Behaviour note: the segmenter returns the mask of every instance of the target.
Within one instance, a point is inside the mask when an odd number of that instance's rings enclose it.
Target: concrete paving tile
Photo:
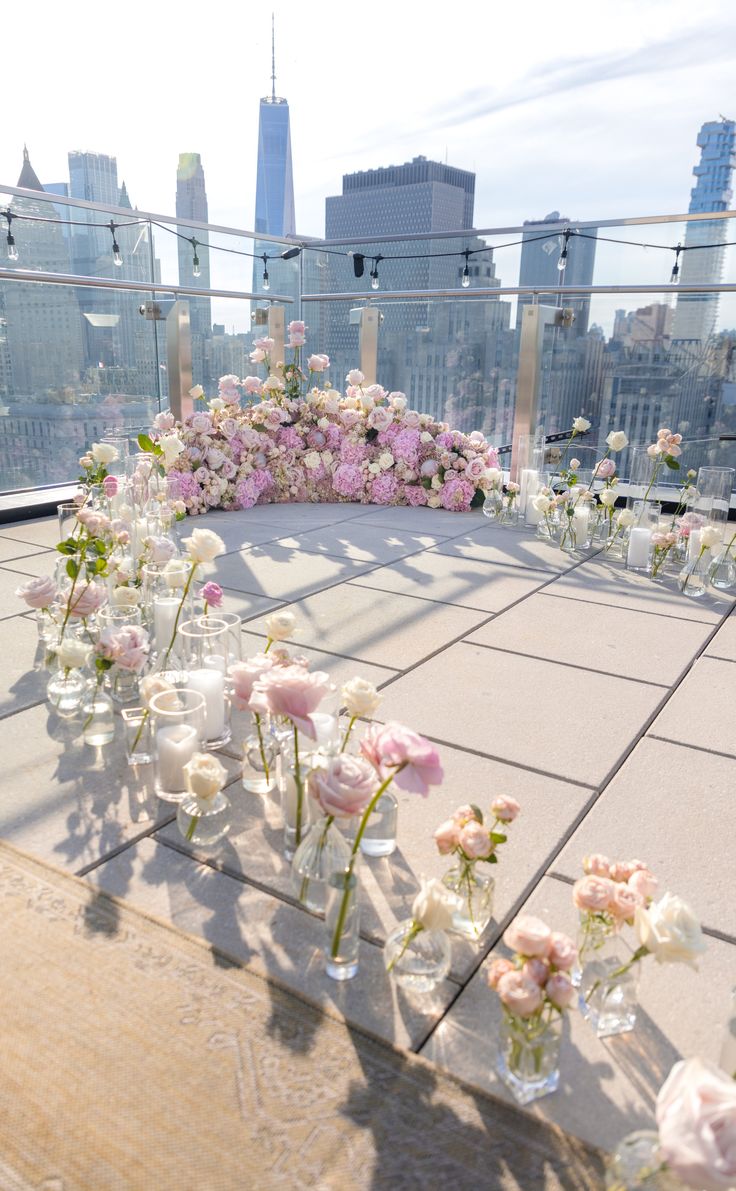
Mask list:
[[[5,539],[0,536],[0,563],[11,563],[20,559],[24,560],[33,556],[39,556],[52,557],[46,547],[20,542],[13,539]]]
[[[493,797],[503,792],[517,798],[523,809],[500,853],[500,862],[487,870],[496,880],[494,923],[504,918],[536,875],[541,875],[561,833],[571,824],[590,796],[590,791],[446,747],[441,751],[445,777],[442,787],[433,788],[427,800],[396,790],[399,805],[398,848],[390,857],[369,859],[362,856],[360,869],[364,892],[362,927],[369,938],[383,940],[398,922],[411,915],[411,906],[423,877],[440,877],[451,867],[451,861],[438,853],[433,838],[434,829],[461,804],[471,800],[487,812]],[[211,848],[201,849],[183,840],[175,825],[165,826],[156,837],[171,840],[192,855],[210,858],[227,873],[243,876],[293,900],[298,896],[291,877],[291,867],[282,857],[282,819],[276,795],[264,797],[247,794],[238,782],[227,789],[233,808],[233,826],[227,838]],[[493,937],[493,923],[477,946],[454,936],[452,977],[463,980]]]
[[[650,729],[651,734],[679,742],[736,756],[736,717],[733,712],[736,701],[736,668],[732,662],[704,656],[700,658],[659,715]]]
[[[468,639],[472,642],[590,668],[599,671],[666,685],[674,683],[702,646],[712,630],[712,626],[695,622],[677,621],[665,616],[643,616],[640,612],[590,604],[582,611],[580,605],[570,600],[552,599],[541,593],[530,597],[477,631]]]
[[[454,537],[465,534],[488,523],[484,515],[478,511],[459,513],[440,509],[399,507],[369,506],[365,516],[370,523],[400,530],[404,529],[424,533],[437,534],[443,536]]]
[[[715,624],[730,610],[732,603],[730,599],[715,597],[712,589],[701,599],[693,600],[683,597],[669,576],[664,582],[654,583],[647,577],[626,570],[622,563],[613,563],[600,554],[588,560],[569,574],[560,577],[548,590],[549,595],[582,601],[604,604],[663,615]]]
[[[389,685],[381,709],[382,718],[400,720],[423,734],[578,782],[596,785],[601,782],[667,693],[660,688],[512,654],[492,651],[460,642]]]
[[[736,952],[734,945],[708,938],[708,951],[701,959],[699,974],[684,965],[658,965],[650,958],[641,963],[640,1006],[635,1031],[602,1041],[575,1009],[569,1015],[564,1028],[560,1056],[560,1085],[557,1092],[534,1103],[527,1111],[609,1151],[631,1130],[653,1128],[655,1095],[676,1060],[694,1056],[716,1061],[720,1049],[722,1026],[728,1012]],[[420,1053],[466,1081],[510,1101],[510,1094],[496,1073],[497,1039],[501,1014],[499,998],[487,987],[485,962]],[[553,928],[575,933],[576,922],[568,885],[547,878],[535,891],[523,910],[546,919]],[[509,954],[500,945],[498,954]]]
[[[320,529],[303,532],[298,531],[280,539],[279,544],[287,548],[327,554],[334,557],[345,558],[373,563],[383,563],[424,550],[436,544],[441,539],[423,532],[406,530],[401,531],[366,523],[364,518],[337,523]]]
[[[732,613],[721,627],[705,651],[706,656],[713,656],[718,657],[736,662],[736,618]]]
[[[644,737],[596,803],[554,863],[553,870],[577,879],[582,873],[581,862],[585,855],[599,851],[614,859],[642,858],[659,878],[661,891],[672,890],[692,904],[697,904],[704,925],[736,938],[736,905],[729,876],[733,868],[733,841],[736,836],[736,760]]]
[[[20,575],[37,577],[54,576],[56,565],[61,556],[57,551],[44,550],[39,552],[14,559],[3,561],[1,570]],[[19,583],[24,582],[20,578]]]
[[[19,616],[28,611],[27,605],[15,595],[16,590],[25,584],[29,578],[34,577],[35,571],[31,569],[26,570],[10,569],[5,566],[0,566],[0,621],[7,618]],[[53,573],[53,568],[47,568],[41,573],[45,574]],[[20,560],[17,564],[19,568],[27,560]],[[30,558],[31,567],[35,559]]]
[[[355,585],[420,597],[491,612],[499,612],[517,600],[529,594],[548,581],[550,576],[540,572],[494,563],[477,562],[470,559],[459,560],[453,557],[426,551],[416,556],[378,569],[349,582]]]
[[[296,600],[331,584],[337,584],[368,569],[370,564],[289,549],[278,545],[263,545],[244,551],[231,553],[219,558],[208,568],[207,577],[230,589],[284,601]]]
[[[146,839],[91,872],[86,880],[192,934],[202,937],[249,967],[382,1038],[405,1047],[415,1045],[447,1005],[457,988],[447,981],[429,996],[411,998],[397,992],[384,969],[382,949],[363,941],[360,947],[360,973],[351,981],[338,984],[325,975],[323,953],[324,923],[317,917],[199,863],[161,843]]]
[[[28,544],[42,546],[48,548],[54,548],[59,540],[58,518],[54,516],[34,519],[21,522],[7,522],[0,524],[0,536],[4,541],[9,540],[18,541]]]
[[[302,633],[298,624],[295,639],[292,643],[283,643],[291,655],[307,657],[311,670],[322,670],[328,672],[333,682],[339,687],[354,677],[359,676],[379,685],[400,672],[392,667],[372,664],[364,661],[325,652],[301,643],[303,636],[311,640],[306,631]],[[266,643],[266,635],[251,631],[252,627],[257,627],[260,622],[256,620],[246,626],[243,630],[242,644],[243,656],[247,657],[263,650]]]
[[[39,668],[44,656],[44,651],[39,645],[35,619],[22,616],[0,621],[0,653],[3,663],[0,673],[0,717],[21,710],[45,699],[48,673]]]
[[[223,588],[224,596],[222,607],[223,611],[239,615],[244,622],[251,617],[259,615],[265,616],[277,608],[282,606],[283,601],[269,599],[265,597],[252,595]]]
[[[274,540],[291,529],[287,510],[290,506],[283,506],[282,521],[254,516],[260,509],[232,512],[212,511],[206,515],[188,518],[177,526],[177,533],[180,541],[191,534],[196,527],[206,528],[218,534],[224,542],[228,553],[245,549],[251,546]]]
[[[487,616],[483,613],[355,586],[344,585],[302,599],[291,608],[299,622],[299,641],[308,641],[312,647],[403,670],[453,638],[470,631]],[[257,632],[264,630],[257,619],[248,629]],[[328,559],[310,555],[322,563]]]
[[[564,572],[577,565],[580,559],[571,556],[554,545],[533,536],[486,525],[480,527],[465,535],[441,544],[434,548],[436,552],[460,559],[472,559],[483,562],[508,564],[554,572]]]

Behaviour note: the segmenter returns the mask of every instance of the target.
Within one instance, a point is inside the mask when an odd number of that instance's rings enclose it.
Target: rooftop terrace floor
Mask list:
[[[207,941],[379,1037],[420,1054],[480,1089],[510,1099],[494,1071],[499,1004],[485,984],[484,969],[506,926],[521,909],[545,916],[554,927],[576,934],[571,888],[587,852],[645,859],[665,888],[683,895],[701,918],[709,943],[699,971],[643,963],[636,1032],[602,1041],[576,1012],[564,1029],[560,1090],[526,1110],[608,1150],[631,1129],[650,1127],[655,1093],[678,1056],[717,1059],[736,969],[736,907],[732,882],[736,820],[736,620],[728,597],[686,600],[671,585],[646,581],[597,555],[572,557],[522,531],[490,526],[480,514],[322,504],[267,507],[199,518],[225,540],[228,552],[210,570],[226,592],[225,606],[243,616],[244,654],[263,647],[265,614],[288,605],[299,619],[294,647],[340,684],[357,674],[374,681],[384,692],[378,718],[400,720],[438,743],[447,777],[426,799],[400,793],[398,850],[390,857],[361,864],[365,886],[360,973],[354,981],[337,986],[322,971],[322,922],[298,905],[280,847],[279,811],[274,801],[245,794],[239,782],[238,744],[224,751],[236,819],[227,840],[208,850],[186,842],[176,829],[171,806],[155,799],[150,778],[126,767],[119,737],[102,752],[83,745],[78,722],[59,721],[44,703],[46,674],[32,668],[36,628],[12,595],[24,577],[52,572],[56,522],[37,521],[0,527],[0,642],[5,663],[0,679],[0,838]],[[478,947],[453,938],[452,973],[433,995],[413,998],[398,993],[384,972],[381,945],[396,922],[408,916],[420,876],[441,876],[449,864],[434,848],[432,830],[459,805],[472,800],[485,808],[497,793],[512,794],[523,807],[497,865],[494,921]]]

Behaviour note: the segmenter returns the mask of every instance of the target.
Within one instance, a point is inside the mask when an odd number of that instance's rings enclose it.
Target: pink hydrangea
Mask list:
[[[363,492],[364,488],[363,474],[361,468],[354,464],[348,463],[341,463],[336,469],[332,479],[332,486],[338,494],[352,500],[359,499]]]
[[[244,509],[251,508],[257,503],[260,494],[252,476],[239,481],[235,489],[235,498],[237,502],[237,507]]]
[[[428,494],[426,489],[420,485],[406,485],[404,489],[404,495],[408,505],[413,507],[426,506],[428,499]]]
[[[456,511],[467,511],[470,507],[475,491],[474,485],[464,480],[454,479],[444,484],[440,492],[440,502],[445,509]]]
[[[393,441],[392,450],[396,459],[404,462],[413,467],[417,467],[419,462],[420,433],[416,430],[410,429],[404,429],[397,434]]]
[[[399,483],[398,479],[392,472],[385,472],[370,483],[370,493],[372,502],[380,504],[389,504],[395,501],[398,493]]]

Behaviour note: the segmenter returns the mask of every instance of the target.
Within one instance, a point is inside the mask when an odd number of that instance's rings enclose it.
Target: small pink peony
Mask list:
[[[477,811],[471,804],[466,804],[456,809],[452,816],[454,821],[461,826],[470,821],[474,820],[479,822]]]
[[[46,609],[59,595],[57,586],[52,578],[46,576],[30,579],[15,591],[15,595],[26,603],[30,607],[36,609]]]
[[[546,957],[550,942],[551,930],[542,920],[530,915],[519,915],[504,932],[503,940],[507,947],[513,951],[526,957]]]
[[[599,912],[607,911],[613,894],[614,883],[606,877],[599,877],[592,874],[578,880],[573,887],[573,902],[577,908],[584,911]]]
[[[445,821],[438,827],[434,833],[434,839],[440,854],[445,855],[451,854],[457,846],[459,841],[459,832],[458,825],[453,818]]]
[[[289,719],[297,729],[310,739],[316,739],[316,728],[311,717],[332,688],[328,674],[318,671],[311,673],[298,666],[292,665],[284,667],[275,667],[263,674],[254,687],[249,703],[250,709],[261,714],[269,713]]]
[[[525,1018],[530,1017],[540,1009],[543,1003],[543,994],[539,985],[520,971],[513,970],[505,973],[497,982],[496,989],[501,1000],[511,1014],[518,1017]]]
[[[567,971],[574,965],[577,958],[577,949],[572,940],[565,933],[553,931],[550,937],[548,956],[549,961],[555,968]]]
[[[634,871],[633,867],[628,862],[618,861],[611,864],[608,875],[613,882],[627,882]]]
[[[200,594],[201,598],[208,607],[216,609],[222,605],[224,595],[223,590],[216,582],[209,581],[203,585]]]
[[[602,854],[592,854],[583,858],[583,869],[586,875],[593,875],[601,877],[608,877],[611,864],[610,860]]]
[[[560,1010],[572,1007],[578,1001],[578,992],[567,973],[563,971],[557,971],[550,976],[545,986],[545,993],[548,999]]]
[[[490,988],[496,989],[499,981],[504,974],[515,970],[513,964],[505,958],[498,957],[491,960],[486,973],[487,982]]]
[[[371,765],[363,758],[343,753],[327,759],[325,765],[311,769],[308,780],[309,793],[319,804],[324,814],[340,818],[362,815],[376,791],[376,775]]]
[[[462,827],[459,833],[459,840],[460,846],[469,860],[486,859],[493,852],[493,845],[487,828],[476,821],[472,820]]]
[[[395,722],[391,722],[384,725],[370,724],[361,742],[361,752],[372,764],[383,781],[392,774],[397,788],[427,796],[430,785],[440,785],[444,775],[438,752],[430,742],[411,730]]]
[[[271,656],[260,653],[244,661],[235,664],[230,667],[228,672],[233,685],[233,702],[239,710],[249,710],[249,703],[255,683],[273,666],[274,662]]]
[[[496,818],[503,822],[513,822],[520,812],[521,808],[518,802],[510,796],[498,796],[491,804],[491,808]]]

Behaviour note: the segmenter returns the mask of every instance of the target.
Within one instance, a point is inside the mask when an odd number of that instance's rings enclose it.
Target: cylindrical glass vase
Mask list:
[[[155,753],[155,786],[158,797],[166,801],[181,802],[187,790],[186,777],[184,767],[194,754],[202,750],[202,742],[205,720],[205,698],[200,692],[187,689],[160,692],[150,699],[150,708],[154,723],[153,734]]]
[[[351,979],[357,974],[359,962],[359,910],[359,883],[355,873],[332,873],[327,881],[326,896],[324,948],[327,975],[338,982]]]
[[[227,835],[231,826],[231,804],[223,791],[219,791],[212,799],[202,799],[187,793],[180,802],[177,811],[177,826],[184,839],[202,846],[212,846]]]
[[[152,723],[153,717],[146,707],[122,708],[121,715],[124,734],[126,758],[129,765],[148,764],[154,761],[154,754],[152,732]]]
[[[559,1083],[559,1052],[561,1032],[561,1016],[557,1015],[549,1022],[541,1020],[539,1013],[530,1018],[520,1018],[504,1011],[499,1034],[499,1048],[497,1064],[497,1071],[519,1105],[525,1105],[555,1091]]]
[[[309,764],[308,760],[309,754],[301,749],[301,739],[297,751],[295,745],[295,734],[292,729],[291,735],[281,738],[278,771],[278,785],[284,828],[284,854],[286,859],[292,860],[295,852],[303,840],[309,825],[309,801],[306,795],[306,781]]]
[[[384,946],[384,961],[387,971],[399,986],[418,992],[429,992],[448,975],[451,959],[451,947],[446,931],[417,929],[413,920],[408,919],[399,923],[389,935]]]
[[[633,954],[619,935],[609,935],[594,952],[589,952],[583,966],[580,984],[580,1010],[582,1015],[589,1020],[599,1037],[608,1037],[631,1031],[635,1026],[638,1002],[639,964],[628,967]]]
[[[243,745],[242,785],[250,793],[265,795],[275,786],[277,778],[277,746],[269,728],[268,717],[254,714],[247,730]]]
[[[705,551],[686,563],[678,575],[676,580],[678,588],[683,595],[691,599],[698,599],[703,597],[707,592],[710,580],[710,567],[709,552]]]
[[[382,857],[390,855],[396,848],[398,809],[397,799],[391,791],[387,790],[382,794],[369,818],[360,843],[360,850],[366,855],[372,857]]]
[[[453,914],[453,931],[476,942],[481,937],[491,920],[492,915],[495,884],[494,878],[489,874],[479,873],[475,863],[461,861],[453,867],[442,877],[442,884],[457,895],[460,904]]]
[[[294,855],[292,862],[292,883],[299,900],[307,909],[320,913],[325,912],[328,880],[334,873],[345,873],[350,865],[351,851],[350,847],[330,817],[322,816],[312,823]]]
[[[79,710],[88,689],[88,681],[78,668],[66,670],[60,668],[51,674],[47,686],[46,694],[48,702],[54,707],[58,715],[63,718],[72,718]]]
[[[226,676],[229,663],[229,626],[225,622],[211,616],[200,616],[180,623],[178,632],[181,643],[181,656],[187,675],[186,687],[200,692],[205,698],[206,714],[204,732],[204,747],[209,750],[220,748],[231,740],[232,732],[230,722],[230,701],[226,694]]]
[[[111,742],[115,735],[115,722],[113,705],[111,699],[100,687],[96,685],[90,699],[82,704],[83,728],[83,737],[85,744],[95,747],[102,746]]]

